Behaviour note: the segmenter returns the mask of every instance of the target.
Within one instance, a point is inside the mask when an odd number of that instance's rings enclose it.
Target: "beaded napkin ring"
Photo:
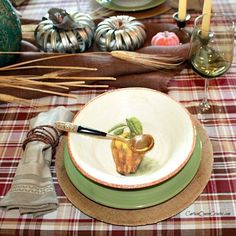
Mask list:
[[[28,132],[25,140],[24,141],[22,147],[24,151],[26,147],[26,146],[29,142],[38,141],[42,142],[51,146],[52,150],[52,155],[55,155],[56,149],[57,146],[59,142],[60,134],[58,130],[52,126],[48,125],[41,125],[32,129]],[[54,132],[54,136],[49,130],[49,129]]]

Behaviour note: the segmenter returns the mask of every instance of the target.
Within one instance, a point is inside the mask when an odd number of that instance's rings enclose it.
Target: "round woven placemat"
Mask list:
[[[112,224],[130,226],[136,226],[156,223],[175,215],[182,211],[190,205],[201,193],[205,187],[211,175],[213,160],[213,152],[210,140],[201,124],[194,118],[193,119],[197,128],[203,145],[202,152],[202,158],[200,166],[194,178],[186,188],[174,197],[163,203],[150,207],[142,209],[126,210],[107,207],[99,204],[89,199],[79,192],[70,181],[65,170],[63,154],[64,149],[65,137],[58,147],[56,157],[56,171],[59,184],[66,196],[73,205],[89,216],[101,221]]]

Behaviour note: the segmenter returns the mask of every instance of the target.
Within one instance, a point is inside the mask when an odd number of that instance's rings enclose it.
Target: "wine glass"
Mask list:
[[[234,23],[228,17],[223,14],[217,13],[213,14],[209,15],[204,14],[196,18],[194,22],[194,28],[191,36],[190,45],[190,53],[189,57],[193,70],[205,79],[205,83],[204,94],[203,98],[199,105],[198,114],[202,114],[213,110],[208,101],[208,88],[209,80],[213,79],[225,73],[230,67],[233,59],[234,39]],[[202,22],[204,21],[204,17],[209,17],[208,18],[210,27],[209,30],[204,30],[204,26]],[[205,18],[206,22],[207,18]]]

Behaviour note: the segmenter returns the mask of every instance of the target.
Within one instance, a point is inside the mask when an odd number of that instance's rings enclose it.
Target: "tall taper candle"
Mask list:
[[[186,17],[187,5],[187,0],[179,0],[178,11],[178,17],[180,21],[184,21]]]
[[[203,16],[202,23],[202,35],[204,38],[208,37],[208,35],[210,28],[211,11],[212,5],[212,0],[205,0],[204,2],[203,9],[203,13],[202,11]]]

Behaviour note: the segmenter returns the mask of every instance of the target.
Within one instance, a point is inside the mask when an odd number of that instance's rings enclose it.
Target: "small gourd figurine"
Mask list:
[[[151,41],[151,45],[156,46],[175,46],[180,44],[180,41],[178,37],[174,32],[165,31],[163,32],[159,32],[155,35],[153,37]]]
[[[72,53],[77,52],[82,52],[89,48],[92,44],[94,34],[95,24],[92,19],[88,14],[80,13],[77,12],[71,15],[66,12],[65,10],[57,8],[51,8],[48,12],[48,18],[43,18],[43,21],[39,23],[39,24],[35,30],[35,39],[40,49],[46,52]]]

